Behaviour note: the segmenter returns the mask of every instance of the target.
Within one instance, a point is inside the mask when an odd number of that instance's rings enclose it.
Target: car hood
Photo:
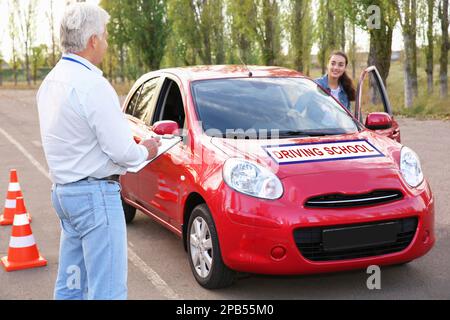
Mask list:
[[[212,138],[211,143],[224,152],[227,156],[232,157],[245,158],[257,162],[270,168],[281,179],[291,176],[353,170],[357,171],[364,170],[399,170],[399,162],[401,145],[390,139],[376,134],[366,129],[365,131],[352,134],[318,137],[260,140],[227,139],[217,138]],[[321,145],[329,146],[346,144],[355,141],[367,141],[375,150],[379,151],[379,155],[375,157],[355,157],[331,159],[327,158],[310,161],[306,161],[281,163],[267,150],[273,150],[272,148],[281,146],[294,147],[307,144],[312,146]]]

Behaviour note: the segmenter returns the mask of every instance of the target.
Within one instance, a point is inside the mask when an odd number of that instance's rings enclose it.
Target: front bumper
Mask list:
[[[217,228],[223,261],[231,269],[242,272],[265,274],[276,274],[280,275],[321,273],[366,268],[370,265],[377,265],[381,266],[401,263],[410,261],[426,254],[433,246],[435,241],[434,228],[434,200],[428,184],[424,182],[421,188],[406,192],[403,199],[389,203],[380,205],[347,209],[309,209],[291,204],[300,200],[288,192],[284,194],[283,198],[276,201],[268,201],[260,200],[237,193],[224,185],[220,197],[216,198],[211,207]],[[405,249],[397,252],[358,258],[328,261],[313,261],[306,258],[302,255],[296,243],[294,235],[295,230],[299,228],[337,226],[388,221],[402,219],[417,217],[417,227],[410,243]]]

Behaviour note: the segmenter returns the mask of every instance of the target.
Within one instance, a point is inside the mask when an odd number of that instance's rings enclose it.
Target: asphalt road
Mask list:
[[[368,276],[365,270],[322,275],[285,277],[248,275],[240,279],[230,288],[214,291],[205,290],[196,283],[189,267],[186,254],[179,238],[140,212],[128,228],[129,260],[129,299],[342,299],[450,299],[450,122],[400,119],[403,143],[412,148],[419,154],[425,174],[430,183],[436,198],[436,244],[432,251],[425,256],[407,265],[381,268],[381,290],[368,290],[366,284]],[[0,299],[52,299],[53,287],[57,270],[60,227],[50,201],[51,183],[46,174],[47,167],[40,141],[38,119],[35,102],[35,91],[0,90],[0,196],[6,196],[10,168],[17,168],[27,208],[33,218],[32,229],[41,253],[48,261],[47,267],[7,273],[0,267]],[[11,228],[2,226],[0,230],[0,256],[6,256]]]

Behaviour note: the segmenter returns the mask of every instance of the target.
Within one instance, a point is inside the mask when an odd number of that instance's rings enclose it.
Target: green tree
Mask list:
[[[344,7],[345,9],[345,2],[350,9],[351,5],[348,5],[348,1],[340,0],[329,1],[327,0],[319,0],[318,6],[318,11],[315,31],[318,42],[319,49],[318,58],[322,70],[322,74],[326,72],[326,68],[327,60],[332,51],[339,49],[345,52],[345,25],[346,17]]]
[[[248,23],[249,17],[252,16],[251,20],[256,21],[255,15],[256,13],[253,9],[253,5],[252,1],[246,0],[227,0],[227,9],[228,23],[230,27],[231,47],[230,57],[229,61],[232,63],[258,64],[261,53],[259,46],[257,44],[254,32],[254,28]]]
[[[54,4],[54,0],[50,0],[49,9],[46,13],[46,16],[49,24],[51,39],[50,63],[50,65],[53,67],[56,63],[57,48],[58,46],[56,42],[55,27]]]
[[[8,29],[11,42],[11,54],[12,52],[10,64],[13,71],[14,85],[17,86],[18,69],[19,63],[19,56],[17,48],[19,39],[17,35],[18,33],[16,21],[16,14],[14,5],[15,5],[14,1],[9,1],[8,4],[9,10],[9,14]]]
[[[36,0],[26,0],[24,7],[18,0],[14,0],[13,4],[17,15],[16,23],[18,23],[19,28],[21,36],[22,43],[24,47],[25,68],[26,72],[26,79],[29,86],[31,82],[30,61],[31,49],[34,43],[36,34],[35,35],[36,25],[36,10],[37,4]]]
[[[221,0],[170,0],[168,3],[168,13],[172,28],[169,43],[171,49],[167,59],[173,64],[180,61],[183,65],[202,64],[224,64],[226,55],[225,48],[228,41],[226,37],[224,27],[225,23],[224,10],[224,2]]]
[[[393,30],[397,22],[397,13],[395,5],[391,0],[355,0],[351,1],[346,1],[341,4],[344,8],[350,21],[369,33],[370,41],[370,45],[368,59],[368,65],[372,65],[376,66],[385,85],[390,69],[391,63]]]
[[[288,19],[287,28],[289,32],[290,45],[291,53],[293,57],[294,64],[294,68],[302,72],[309,69],[310,60],[313,38],[309,35],[313,24],[312,23],[311,0],[290,0],[289,7],[290,15]]]
[[[405,107],[408,108],[412,107],[414,102],[414,98],[418,96],[417,64],[417,42],[416,38],[417,34],[417,4],[416,0],[397,0],[395,3],[397,10],[398,19],[402,28],[404,43],[405,58],[404,62],[405,86]]]
[[[46,45],[40,44],[42,45],[36,46],[31,48],[31,59],[32,73],[33,83],[36,84],[38,75],[38,70],[45,65],[46,61],[46,53],[48,49]]]
[[[128,52],[128,44],[130,43],[132,35],[129,30],[133,21],[133,17],[127,17],[127,13],[132,12],[126,9],[130,2],[131,1],[121,0],[102,0],[100,4],[110,15],[110,22],[108,25],[109,41],[111,44],[111,48],[108,56],[110,77],[112,78],[113,69],[112,66],[113,58],[117,56],[119,68],[118,75],[122,84],[125,80],[125,73],[126,75],[125,65]]]
[[[138,60],[147,68],[151,70],[159,69],[166,45],[167,39],[170,29],[168,22],[166,1],[160,0],[137,0],[135,1],[127,1],[122,3],[124,10],[124,19],[123,23],[126,27],[129,36],[131,46],[134,54],[138,56]]]
[[[427,0],[427,9],[426,13],[427,21],[426,20],[427,25],[426,38],[427,38],[426,57],[426,64],[427,84],[427,88],[428,94],[433,93],[434,85],[433,86],[434,52],[434,32],[433,28],[434,26],[434,14],[435,0]]]
[[[448,0],[441,0],[439,6],[439,16],[441,23],[442,40],[441,41],[440,64],[440,74],[439,78],[440,84],[440,96],[445,99],[448,95],[448,52],[450,48],[448,31],[449,27],[448,6]]]
[[[252,0],[252,11],[256,13],[248,16],[248,21],[253,31],[257,42],[261,48],[262,58],[262,63],[265,65],[274,65],[280,54],[281,48],[281,31],[279,11],[279,3],[275,0]]]
[[[168,0],[168,14],[171,25],[171,33],[168,42],[169,48],[167,51],[168,64],[172,66],[179,65],[193,65],[198,63],[201,47],[201,40],[199,34],[199,27],[195,25],[195,21],[194,14],[191,9],[189,0]]]

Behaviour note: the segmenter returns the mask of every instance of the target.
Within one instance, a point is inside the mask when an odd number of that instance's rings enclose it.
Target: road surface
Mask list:
[[[430,183],[436,198],[436,227],[437,243],[431,252],[407,265],[382,268],[381,281],[381,290],[368,290],[366,284],[368,276],[365,270],[322,275],[281,277],[248,275],[242,277],[230,288],[214,291],[205,290],[197,284],[192,274],[181,241],[173,234],[140,212],[128,229],[129,267],[129,299],[342,299],[450,299],[450,122],[436,121],[420,121],[409,119],[399,119],[403,143],[416,151],[421,159],[424,172]],[[0,267],[0,299],[52,299],[53,287],[57,270],[60,227],[50,201],[51,182],[48,178],[46,163],[41,144],[35,98],[36,90],[0,90],[0,196],[6,196],[10,168],[17,168],[27,208],[33,217],[32,229],[41,253],[48,261],[48,267],[7,273]],[[0,226],[0,256],[6,256],[11,228]]]

